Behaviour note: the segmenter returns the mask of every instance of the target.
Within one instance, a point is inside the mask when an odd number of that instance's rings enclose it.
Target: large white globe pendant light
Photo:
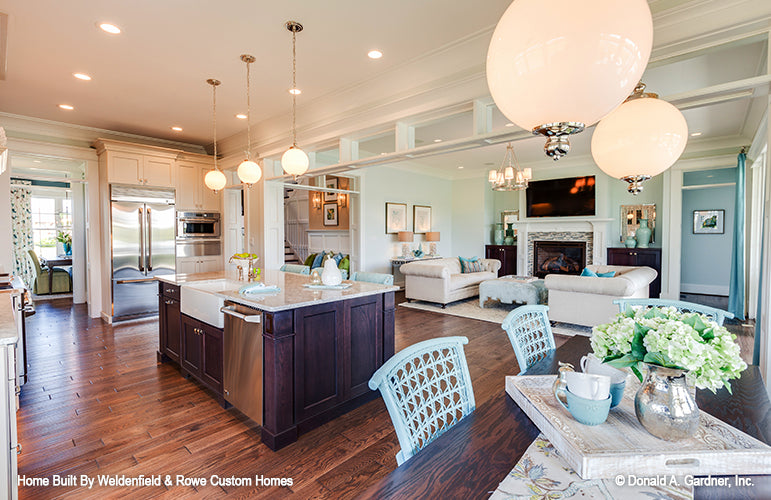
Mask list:
[[[544,153],[556,160],[568,153],[570,146],[568,136],[594,124],[620,104],[629,94],[639,80],[648,62],[652,46],[652,18],[646,0],[553,0],[549,2],[538,0],[515,0],[504,13],[493,34],[487,57],[487,77],[489,89],[498,108],[510,120],[522,128],[548,137]]]
[[[645,86],[641,82],[635,89],[634,93],[620,106],[600,121],[594,131],[591,143],[591,151],[596,164],[608,175],[629,182],[628,191],[636,195],[643,190],[642,182],[665,171],[680,157],[687,143],[688,131],[687,123],[683,115],[675,106],[658,98],[657,94],[644,92]]]
[[[213,130],[214,152],[214,169],[206,173],[204,180],[205,185],[210,189],[216,193],[225,187],[227,179],[223,172],[218,169],[217,137],[216,130],[216,88],[222,83],[218,80],[214,79],[208,79],[207,83],[212,86],[213,94]]]
[[[293,21],[288,21],[285,26],[292,34],[292,55],[293,59],[292,74],[292,87],[290,90],[292,97],[292,131],[293,143],[291,147],[282,155],[281,162],[283,168],[286,173],[293,175],[295,180],[307,171],[309,166],[309,159],[306,153],[297,146],[296,135],[296,96],[298,93],[296,83],[296,34],[304,29],[301,23]]]
[[[251,142],[250,123],[251,119],[250,96],[250,64],[256,61],[254,56],[246,54],[241,54],[240,59],[246,63],[247,73],[247,83],[246,87],[247,105],[247,140],[246,159],[240,163],[237,169],[237,174],[240,180],[249,187],[260,180],[262,173],[260,166],[255,162],[251,160]]]

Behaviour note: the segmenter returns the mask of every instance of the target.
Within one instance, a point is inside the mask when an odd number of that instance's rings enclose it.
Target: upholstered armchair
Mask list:
[[[52,290],[49,290],[49,271],[48,267],[42,267],[39,258],[33,250],[28,250],[28,255],[32,263],[35,270],[35,277],[32,284],[32,292],[37,295],[41,295],[54,293],[68,293],[72,291],[72,279],[69,273],[63,269],[54,267],[53,271]]]

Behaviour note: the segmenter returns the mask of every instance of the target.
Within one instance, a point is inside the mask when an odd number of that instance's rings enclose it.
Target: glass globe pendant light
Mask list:
[[[652,48],[652,17],[646,0],[553,0],[547,3],[540,0],[515,0],[506,10],[495,29],[488,49],[486,70],[489,89],[497,107],[508,119],[522,128],[547,137],[545,153],[556,161],[570,151],[569,135],[580,132],[598,121],[619,105],[630,93],[646,67]]]
[[[254,56],[246,54],[240,56],[241,60],[246,63],[246,76],[247,83],[246,87],[247,107],[247,140],[246,159],[240,163],[237,169],[237,174],[242,183],[249,187],[260,180],[262,173],[260,166],[255,162],[251,160],[251,139],[250,126],[251,118],[250,95],[250,64],[256,61]]]
[[[206,173],[204,180],[205,185],[210,189],[216,193],[225,187],[227,181],[226,177],[222,171],[218,169],[217,137],[216,130],[216,88],[222,83],[218,80],[214,79],[209,79],[205,82],[212,86],[213,92],[213,118],[214,162],[214,169]]]
[[[292,98],[292,134],[293,144],[283,155],[281,159],[281,163],[284,170],[287,174],[293,175],[295,181],[301,175],[307,171],[309,166],[309,159],[306,153],[297,146],[296,135],[296,95],[298,94],[296,84],[296,34],[304,29],[301,23],[293,21],[288,21],[285,26],[292,34],[292,56],[293,60],[292,71],[292,87],[290,91]]]
[[[633,194],[637,194],[643,190],[642,183],[666,170],[680,157],[687,143],[688,133],[687,123],[681,112],[673,105],[659,99],[657,93],[644,93],[645,85],[641,81],[626,101],[599,122],[594,131],[591,143],[592,156],[599,168],[609,175],[629,183],[628,191]]]

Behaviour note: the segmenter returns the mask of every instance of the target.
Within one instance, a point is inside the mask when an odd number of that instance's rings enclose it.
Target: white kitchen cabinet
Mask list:
[[[171,149],[153,147],[103,139],[99,139],[94,143],[99,157],[100,167],[106,175],[106,179],[109,184],[123,184],[152,187],[164,187],[171,188],[176,187],[177,176],[175,160],[180,151]]]
[[[192,274],[210,272],[214,272],[223,270],[222,256],[199,256],[195,257],[180,257],[176,259],[176,274]]]
[[[205,186],[204,180],[206,173],[213,168],[213,160],[207,160],[200,161],[181,160],[177,162],[177,186],[176,209],[182,211],[196,211],[219,212],[221,209],[220,205],[221,201],[221,192],[215,193]]]

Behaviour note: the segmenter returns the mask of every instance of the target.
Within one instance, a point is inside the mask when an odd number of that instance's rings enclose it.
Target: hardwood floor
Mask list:
[[[156,363],[157,320],[112,326],[88,318],[85,307],[65,300],[39,302],[36,315],[28,319],[27,347],[29,380],[22,390],[18,426],[23,452],[19,457],[19,476],[49,479],[49,486],[19,486],[19,498],[253,498],[290,496],[296,498],[353,498],[396,467],[395,453],[400,448],[384,405],[380,398],[300,437],[297,442],[275,453],[260,442],[259,429],[236,410],[220,408],[211,394],[193,381],[182,378],[174,365]],[[396,320],[396,350],[434,336],[467,335],[466,354],[478,405],[503,392],[504,375],[520,372],[506,335],[497,324],[397,307]],[[79,484],[81,474],[98,481],[98,476],[171,476],[172,486],[115,487],[94,485],[91,490]],[[190,479],[243,477],[292,478],[291,486],[174,485],[178,474]],[[53,475],[78,477],[76,486],[52,486]],[[558,346],[566,340],[556,336]]]

